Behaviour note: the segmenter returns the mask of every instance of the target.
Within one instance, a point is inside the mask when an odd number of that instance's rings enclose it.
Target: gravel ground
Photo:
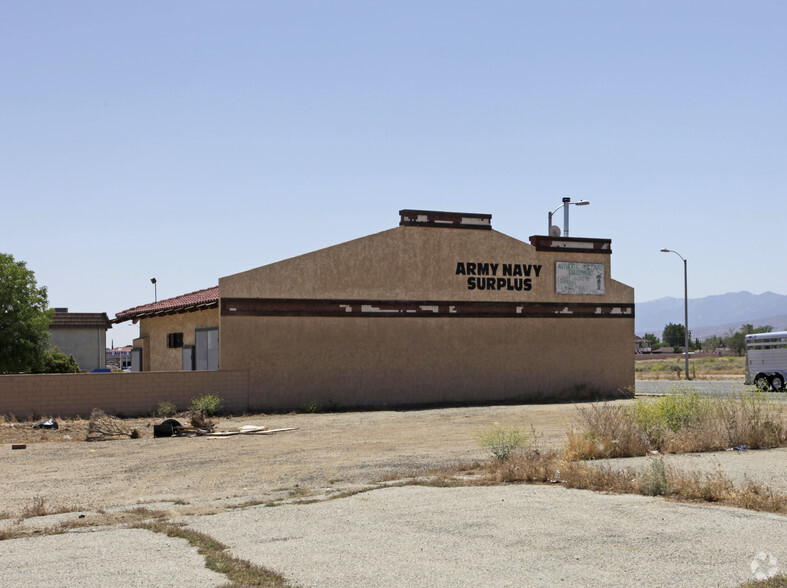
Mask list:
[[[186,520],[190,526],[232,546],[233,554],[276,570],[304,587],[435,586],[733,586],[754,578],[751,563],[762,560],[754,570],[768,573],[766,568],[787,564],[787,525],[784,517],[736,509],[679,504],[638,496],[606,495],[552,486],[524,486],[441,488],[407,486],[378,490],[324,503],[267,508],[257,507]]]
[[[221,585],[226,580],[205,570],[203,561],[185,541],[145,531],[121,528],[124,510],[156,510],[169,520],[182,520],[228,544],[235,555],[276,570],[303,586],[610,585],[729,586],[753,578],[751,562],[787,573],[786,517],[722,507],[683,505],[645,497],[604,495],[552,486],[527,486],[456,488],[406,487],[382,489],[316,504],[226,510],[227,505],[249,500],[261,502],[312,492],[319,493],[427,473],[433,468],[488,458],[474,436],[493,422],[535,428],[541,447],[559,447],[576,416],[576,405],[536,405],[326,414],[257,415],[221,420],[218,428],[228,430],[250,423],[298,430],[270,436],[152,439],[148,423],[140,423],[144,438],[95,443],[57,442],[51,433],[25,431],[26,450],[11,450],[10,442],[0,448],[0,470],[14,474],[0,476],[0,534],[20,526],[45,532],[55,521],[80,522],[89,526],[64,534],[0,541],[0,585],[111,585],[154,586],[188,583],[204,586]],[[785,479],[785,450],[674,456],[692,470],[721,468],[729,476],[752,476],[778,489]],[[69,513],[15,520],[39,500],[49,513],[62,508]],[[35,442],[36,435],[49,437],[50,442]]]
[[[278,498],[295,488],[317,490],[370,483],[387,478],[403,478],[462,461],[485,459],[487,455],[479,446],[474,436],[494,422],[536,429],[543,446],[556,447],[566,439],[566,430],[577,416],[575,404],[474,407],[405,411],[386,411],[321,414],[256,415],[218,420],[218,429],[231,430],[247,424],[265,425],[272,429],[294,427],[298,430],[267,436],[246,436],[153,439],[151,425],[162,420],[134,421],[143,438],[96,442],[30,442],[37,437],[52,440],[54,433],[24,428],[27,449],[12,451],[13,436],[0,450],[0,471],[14,471],[14,476],[0,476],[0,513],[17,516],[39,497],[50,507],[85,510],[168,501],[196,505],[225,500],[261,500]]]

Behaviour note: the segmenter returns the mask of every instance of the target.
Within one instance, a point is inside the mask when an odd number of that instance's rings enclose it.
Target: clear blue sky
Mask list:
[[[690,298],[743,290],[787,293],[782,237],[787,211],[787,3],[780,1],[381,1],[61,2],[0,2],[0,137],[1,251],[25,261],[49,292],[50,303],[77,312],[115,312],[153,300],[151,277],[157,277],[159,300],[217,284],[219,277],[394,227],[402,208],[492,213],[493,228],[522,240],[546,231],[547,215],[565,196],[592,201],[590,206],[571,209],[571,236],[612,238],[612,277],[635,288],[637,302],[684,294],[682,264],[676,256],[658,252],[666,246],[688,258]],[[120,326],[108,332],[116,344],[129,344],[139,329]]]

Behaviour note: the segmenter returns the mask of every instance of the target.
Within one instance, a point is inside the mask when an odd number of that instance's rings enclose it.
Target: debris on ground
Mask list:
[[[59,426],[56,420],[52,418],[48,418],[50,419],[43,420],[33,425],[33,429],[50,429],[55,430],[59,428]]]
[[[154,437],[158,438],[173,437],[173,436],[184,437],[204,436],[214,430],[215,426],[214,422],[206,418],[202,411],[191,411],[191,426],[183,425],[179,420],[172,418],[167,419],[158,425],[154,425],[153,429]]]
[[[175,435],[175,431],[183,428],[182,423],[176,419],[170,418],[165,420],[161,423],[153,426],[153,436],[156,438],[167,437],[171,437]]]
[[[198,429],[203,430],[209,433],[215,431],[215,421],[207,416],[204,410],[191,410],[190,417],[191,426]]]
[[[280,432],[293,431],[298,429],[293,427],[288,428],[268,429],[264,426],[245,425],[234,431],[219,431],[207,434],[208,436],[214,438],[238,435],[266,435],[275,434]]]
[[[186,426],[176,419],[170,418],[153,427],[154,437],[193,437],[197,436],[220,437],[226,437],[240,435],[250,435],[273,434],[281,432],[297,430],[294,428],[269,429],[263,425],[242,425],[235,430],[225,431],[216,431],[214,421],[206,417],[203,411],[190,411],[191,426]]]
[[[100,409],[94,408],[91,413],[86,440],[89,441],[106,440],[121,437],[128,437],[134,439],[139,438],[140,435],[136,429],[129,429],[120,418],[109,416]]]

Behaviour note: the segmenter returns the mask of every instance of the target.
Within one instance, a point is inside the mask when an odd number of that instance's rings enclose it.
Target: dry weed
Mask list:
[[[190,412],[190,423],[192,427],[209,432],[215,432],[216,421],[207,416],[205,410],[198,410],[192,409]]]
[[[91,412],[86,440],[91,441],[104,440],[122,437],[138,438],[140,433],[135,429],[129,429],[120,418],[109,416],[100,409],[94,408]]]
[[[46,505],[46,500],[42,497],[38,496],[33,498],[31,504],[24,508],[24,509],[17,518],[17,521],[20,522],[25,519],[50,515],[74,512],[81,509],[75,506],[60,506],[54,507]]]
[[[629,468],[619,468],[583,461],[573,461],[568,453],[556,451],[542,451],[532,449],[513,456],[504,463],[494,459],[482,466],[475,479],[467,476],[458,481],[465,485],[497,483],[546,483],[559,484],[571,488],[613,493],[636,494],[651,496],[663,496],[672,500],[709,502],[768,512],[787,513],[787,497],[758,484],[751,482],[738,487],[720,471],[709,474],[689,473],[665,466],[661,459],[655,459],[640,471]],[[451,470],[446,472],[446,478],[450,478]],[[444,485],[450,485],[450,481],[446,480]]]
[[[186,539],[205,559],[205,567],[228,577],[232,586],[256,586],[279,587],[283,588],[291,585],[285,578],[270,570],[235,557],[230,554],[227,546],[207,535],[174,524],[160,523],[138,525],[139,528],[155,532],[163,533],[169,536]]]
[[[643,399],[629,406],[599,403],[578,408],[579,428],[568,433],[568,456],[573,459],[595,459],[646,455],[650,452],[677,453],[716,451],[732,447],[769,448],[787,445],[787,422],[783,405],[770,399],[764,393],[747,391],[728,398],[706,398],[692,392],[670,395],[655,399]]]
[[[647,437],[630,417],[627,407],[614,404],[601,403],[578,407],[580,429],[568,432],[568,456],[572,459],[594,459],[619,457],[646,454],[650,447]]]
[[[34,498],[32,503],[23,510],[19,518],[24,519],[44,516],[51,513],[47,509],[45,505],[45,499],[39,496]]]

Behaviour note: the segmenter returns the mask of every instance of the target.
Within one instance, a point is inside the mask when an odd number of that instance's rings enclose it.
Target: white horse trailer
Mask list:
[[[746,361],[745,384],[756,384],[761,390],[769,390],[780,391],[784,389],[784,385],[787,374],[787,331],[746,335]]]

